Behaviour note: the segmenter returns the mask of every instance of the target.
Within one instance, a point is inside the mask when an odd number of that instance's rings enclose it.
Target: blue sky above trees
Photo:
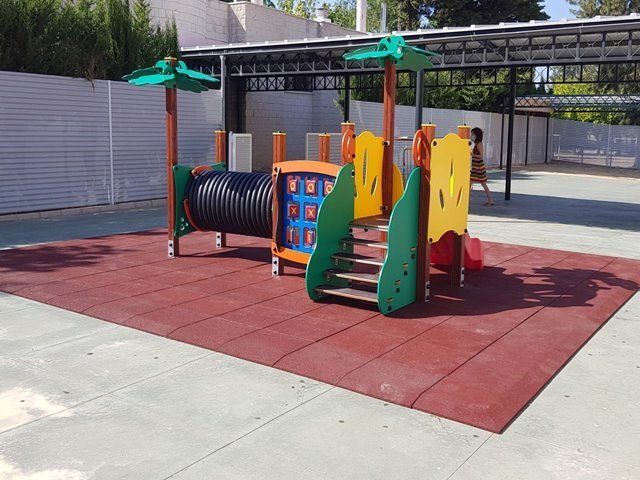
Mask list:
[[[546,0],[544,9],[546,13],[550,16],[550,20],[555,20],[563,18],[574,18],[575,16],[570,11],[570,7],[565,0]]]

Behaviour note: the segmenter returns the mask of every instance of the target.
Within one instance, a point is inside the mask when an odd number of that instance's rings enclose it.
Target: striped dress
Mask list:
[[[471,182],[480,183],[487,182],[487,178],[486,169],[483,159],[477,144],[475,144],[472,153],[472,165],[470,177]]]

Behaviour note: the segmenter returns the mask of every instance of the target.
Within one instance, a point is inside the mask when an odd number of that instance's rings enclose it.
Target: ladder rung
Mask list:
[[[322,285],[313,289],[318,293],[329,295],[333,295],[353,299],[360,300],[372,303],[377,303],[377,293],[369,291],[350,288],[345,288]]]
[[[388,247],[387,243],[378,241],[358,238],[346,238],[339,240],[344,244],[349,244],[353,245],[362,246],[373,247],[383,249],[387,249]]]
[[[337,269],[331,269],[324,272],[327,275],[338,278],[354,281],[373,284],[377,284],[379,280],[379,273],[369,273],[353,272]]]
[[[373,265],[377,266],[382,267],[384,263],[384,259],[364,256],[359,254],[340,253],[336,253],[330,258],[337,260],[343,260],[361,264]]]
[[[389,217],[380,215],[376,216],[365,217],[354,220],[351,224],[352,228],[364,229],[369,230],[388,231],[389,227]]]

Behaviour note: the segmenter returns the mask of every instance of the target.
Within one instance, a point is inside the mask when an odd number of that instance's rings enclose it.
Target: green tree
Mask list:
[[[162,28],[151,24],[149,7],[146,0],[135,0],[132,9],[128,0],[0,0],[0,70],[5,70],[82,77],[89,79],[120,79],[123,74],[151,63],[159,57],[178,54],[178,43],[175,22],[171,22]]]
[[[419,13],[423,15],[431,28],[440,28],[448,26],[463,26],[473,24],[496,24],[500,22],[508,22],[536,20],[545,20],[549,18],[543,11],[542,1],[537,0],[427,0],[419,9]],[[413,0],[403,0],[409,3]]]
[[[568,3],[577,7],[571,11],[579,17],[586,18],[591,18],[598,15],[603,15],[614,16],[625,15],[640,11],[640,0],[568,0]]]
[[[298,0],[295,5],[293,12],[296,15],[305,18],[314,18],[316,11],[316,0]]]

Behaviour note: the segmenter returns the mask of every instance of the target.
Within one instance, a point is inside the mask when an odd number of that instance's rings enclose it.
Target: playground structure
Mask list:
[[[366,131],[356,136],[354,123],[342,123],[342,168],[329,163],[329,137],[320,137],[318,160],[286,160],[286,134],[277,131],[273,137],[273,165],[271,174],[230,172],[226,168],[226,132],[216,131],[216,164],[191,167],[177,164],[177,144],[175,88],[199,92],[206,90],[205,82],[216,82],[212,77],[188,70],[173,59],[166,59],[150,69],[139,70],[124,78],[137,84],[162,84],[167,88],[168,250],[170,257],[179,256],[179,238],[194,231],[216,231],[216,247],[225,247],[227,233],[271,238],[273,276],[282,274],[285,261],[306,265],[306,288],[313,301],[332,295],[375,303],[384,315],[417,301],[428,301],[430,297],[430,247],[447,234],[446,241],[440,246],[438,262],[451,265],[452,285],[464,286],[465,264],[482,269],[482,249],[478,240],[473,240],[474,249],[465,248],[470,186],[470,128],[464,126],[442,138],[435,138],[435,125],[423,125],[413,138],[412,151],[415,166],[404,186],[400,170],[393,163],[395,88],[396,64],[411,71],[431,66],[427,57],[438,54],[406,45],[401,36],[384,37],[377,45],[345,54],[345,60],[373,59],[384,67],[384,108],[382,137]],[[354,236],[354,231],[380,231],[380,240]],[[355,252],[361,247],[377,249],[381,253],[375,258]]]

